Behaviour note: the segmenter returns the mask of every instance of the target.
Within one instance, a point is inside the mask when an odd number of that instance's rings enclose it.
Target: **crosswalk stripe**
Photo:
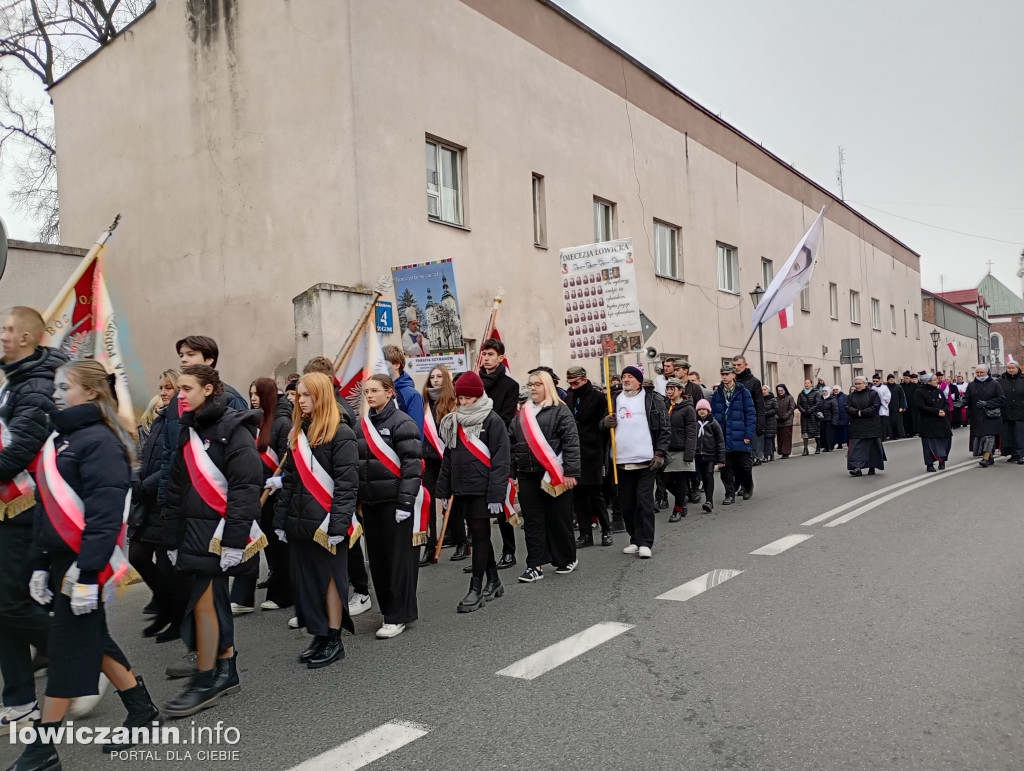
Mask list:
[[[720,584],[740,574],[744,571],[729,569],[716,569],[660,595],[656,599],[682,602],[691,599]]]
[[[780,554],[814,536],[810,534],[792,534],[779,539],[751,552],[750,555],[773,556]]]
[[[613,622],[601,622],[525,658],[497,672],[496,674],[526,680],[532,680],[549,671],[633,628],[633,625]]]
[[[405,745],[427,734],[430,729],[420,724],[403,721],[390,721],[348,741],[322,754],[293,767],[290,771],[355,771],[387,755]]]

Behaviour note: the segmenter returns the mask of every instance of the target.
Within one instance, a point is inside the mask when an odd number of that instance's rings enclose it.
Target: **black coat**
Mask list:
[[[769,395],[764,397],[765,411],[765,436],[776,436],[777,430],[779,407],[779,399],[773,394],[769,393]]]
[[[673,453],[682,453],[684,461],[691,462],[695,459],[696,447],[697,419],[696,412],[690,399],[684,398],[679,404],[669,405],[669,422],[670,426],[669,451]]]
[[[850,430],[849,435],[851,439],[883,438],[883,431],[879,411],[881,407],[881,401],[877,393],[870,388],[866,388],[862,391],[855,390],[848,395],[844,407],[850,421]]]
[[[827,398],[822,398],[818,406],[818,411],[824,416],[819,421],[819,432],[821,426],[828,425],[835,425],[838,418],[839,404],[831,395]]]
[[[999,383],[1004,395],[1005,401],[1002,408],[1003,420],[1017,421],[1024,420],[1024,374],[1018,372],[1015,376],[1005,372],[999,377]]]
[[[359,478],[359,453],[356,435],[343,420],[331,440],[311,447],[311,454],[334,482],[334,491],[329,513],[330,519],[327,534],[331,536],[346,535],[358,502]],[[284,530],[289,543],[313,541],[314,534],[328,513],[303,483],[295,464],[294,451],[289,454],[283,468],[282,489],[276,493],[274,528]],[[304,419],[302,427],[304,432],[308,430],[309,421]]]
[[[587,381],[579,387],[569,391],[567,404],[572,412],[576,422],[580,445],[581,461],[581,475],[578,483],[585,485],[602,484],[605,462],[608,454],[606,445],[608,436],[601,428],[600,423],[609,413],[606,396],[596,389],[591,382]]]
[[[85,524],[81,545],[76,561],[81,571],[80,583],[96,583],[96,576],[109,562],[122,526],[127,493],[131,487],[131,470],[126,449],[112,429],[104,422],[99,406],[94,403],[86,403],[55,413],[52,419],[58,435],[54,437],[57,471],[80,498],[84,506]],[[52,525],[43,507],[38,506],[35,515],[34,541],[37,547],[53,555],[69,555],[73,553]]]
[[[754,376],[752,370],[748,367],[744,372],[736,375],[736,381],[746,388],[751,393],[757,418],[756,423],[756,436],[763,436],[765,432],[765,412],[764,397],[760,380]]]
[[[696,450],[695,454],[718,463],[724,463],[726,451],[724,433],[720,425],[710,413],[706,419],[703,434],[696,438]],[[701,420],[698,415],[697,433],[700,434],[700,424]]]
[[[393,400],[377,412],[370,409],[369,418],[385,443],[391,447],[398,456],[400,464],[400,478],[396,476],[373,455],[368,446],[360,424],[357,432],[359,451],[360,502],[373,505],[386,504],[393,505],[398,510],[413,512],[422,477],[422,450],[420,433],[417,424],[411,417],[400,411]]]
[[[141,508],[141,517],[134,527],[131,537],[133,541],[159,544],[163,543],[162,522],[157,498],[161,469],[161,454],[166,406],[158,410],[140,455],[140,467],[132,479],[133,504]]]
[[[565,476],[579,478],[581,474],[581,461],[579,436],[575,421],[568,407],[563,402],[541,408],[536,417],[540,429],[554,453],[562,455],[562,466]],[[534,455],[526,441],[518,415],[511,425],[513,475],[517,476],[521,473],[543,473],[545,469]],[[530,409],[529,401],[521,409]]]
[[[483,382],[486,395],[493,401],[493,410],[500,416],[508,429],[516,416],[519,393],[519,384],[507,371],[505,364],[501,363],[492,373],[487,373],[485,369],[481,368],[478,373]]]
[[[919,415],[918,428],[919,435],[923,438],[940,438],[952,436],[952,431],[949,413],[948,400],[945,394],[936,387],[930,383],[919,387],[915,393],[915,407]],[[943,416],[938,415],[940,411],[945,412]]]
[[[797,407],[801,416],[801,432],[813,436],[818,436],[820,433],[819,420],[816,413],[821,412],[821,393],[813,388],[808,394],[801,390],[797,397]]]
[[[906,409],[910,406],[906,394],[902,386],[898,383],[886,383],[886,384],[889,389],[891,394],[890,407],[890,416],[894,417],[900,414],[900,409]]]
[[[9,439],[0,452],[0,480],[9,481],[28,468],[35,459],[51,431],[50,418],[57,411],[53,400],[55,372],[69,360],[62,352],[46,347],[38,347],[33,354],[18,362],[0,365],[6,377],[0,398],[0,417],[9,429]],[[8,518],[4,516],[4,504],[0,503],[0,522],[4,526],[9,525],[32,526],[32,516]]]
[[[1000,382],[990,376],[984,381],[974,380],[969,384],[965,395],[972,436],[988,436],[1001,434],[1002,430],[1003,416],[991,418],[985,414],[985,409],[1002,408],[1005,401],[1005,397]],[[984,406],[978,403],[984,401]]]
[[[479,438],[489,448],[491,465],[490,469],[474,455],[463,442],[459,441],[452,447],[446,446],[436,489],[437,498],[445,499],[453,495],[470,496],[486,496],[488,503],[504,503],[507,491],[508,480],[511,475],[511,451],[508,433],[502,420],[492,409],[483,422]]]
[[[285,458],[285,453],[289,451],[289,437],[293,424],[293,405],[284,395],[278,395],[274,418],[271,430],[271,440],[270,445],[278,456],[279,460]],[[264,463],[265,476],[269,478],[273,474]]]
[[[221,575],[219,555],[209,552],[209,545],[222,515],[205,503],[192,484],[183,453],[189,438],[189,428],[194,428],[206,447],[209,458],[224,475],[228,482],[227,502],[222,547],[245,549],[252,522],[260,517],[260,495],[264,482],[263,465],[255,443],[255,433],[263,414],[258,410],[239,411],[228,408],[222,396],[205,405],[198,413],[186,412],[181,416],[177,447],[172,461],[162,512],[165,545],[170,549],[178,549],[177,568],[184,573]],[[248,561],[228,570],[227,575],[248,574],[255,563]]]

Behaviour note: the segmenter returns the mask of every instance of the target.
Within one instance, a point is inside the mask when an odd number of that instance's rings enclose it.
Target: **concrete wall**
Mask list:
[[[764,328],[765,360],[777,363],[782,382],[802,381],[804,365],[829,373],[838,363],[840,338],[861,337],[866,370],[925,367],[912,319],[921,309],[917,255],[546,5],[535,0],[490,1],[312,0],[301,2],[232,3],[229,19],[211,12],[219,3],[194,2],[200,16],[189,20],[182,3],[160,3],[125,36],[53,88],[60,152],[62,225],[70,240],[86,238],[116,210],[124,213],[116,248],[132,254],[110,278],[115,287],[153,286],[125,310],[137,333],[152,344],[144,366],[149,374],[173,362],[173,340],[198,331],[219,339],[227,380],[242,383],[286,365],[298,347],[290,298],[318,283],[367,286],[391,266],[452,257],[467,338],[480,336],[495,289],[506,289],[499,327],[521,372],[536,361],[564,369],[569,363],[568,339],[564,332],[557,249],[593,242],[593,196],[616,202],[616,235],[634,237],[642,308],[659,327],[649,344],[686,355],[712,381],[721,358],[739,352],[749,333],[750,291],[761,279],[761,256],[773,259],[778,271],[822,204],[829,206],[820,258],[811,287],[812,313],[797,313],[796,326],[782,332],[772,320]],[[465,229],[427,220],[423,140],[428,134],[464,148]],[[682,282],[654,277],[653,218],[681,227]],[[738,247],[741,294],[717,290],[716,243]],[[531,174],[545,175],[547,250],[533,246]],[[839,285],[839,318],[829,318],[828,282]],[[849,291],[861,293],[861,324],[850,323]],[[872,330],[870,298],[881,301],[882,329]],[[897,309],[897,330],[889,329],[889,304]],[[747,357],[757,362],[756,340]]]
[[[293,299],[296,355],[296,371],[312,358],[322,355],[332,359],[338,356],[349,335],[363,315],[374,295],[370,290],[326,284],[318,284]]]
[[[87,252],[87,249],[22,241],[10,239],[8,243],[8,254],[6,267],[0,283],[0,310],[16,305],[25,305],[33,307],[43,312],[55,298]]]

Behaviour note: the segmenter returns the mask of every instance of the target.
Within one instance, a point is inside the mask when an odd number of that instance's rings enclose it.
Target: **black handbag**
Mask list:
[[[986,417],[991,419],[1002,418],[1001,408],[999,407],[992,408],[988,407],[984,407],[984,412]]]

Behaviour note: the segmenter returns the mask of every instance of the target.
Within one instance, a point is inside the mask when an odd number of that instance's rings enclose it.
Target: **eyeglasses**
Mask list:
[[[544,382],[535,381],[532,381],[528,382],[528,387],[533,388],[540,388],[544,386]]]

